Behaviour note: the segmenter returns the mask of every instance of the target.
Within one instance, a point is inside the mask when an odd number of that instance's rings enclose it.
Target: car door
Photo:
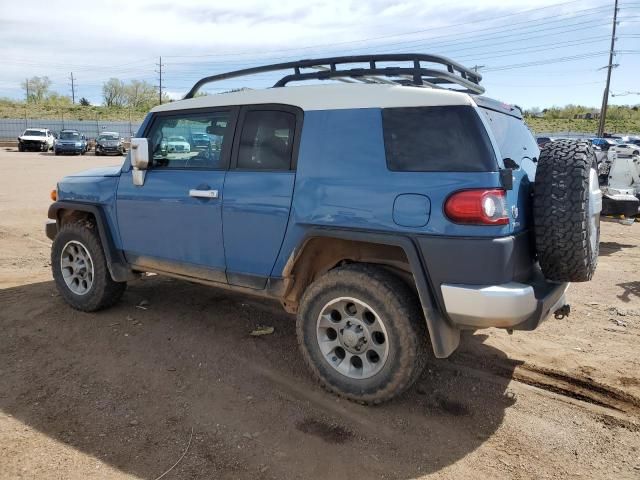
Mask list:
[[[223,188],[229,161],[237,113],[237,108],[157,113],[146,132],[150,150],[150,166],[146,173],[143,186],[133,185],[131,169],[122,173],[117,192],[117,215],[122,246],[127,260],[139,269],[172,273],[226,283],[222,222]],[[207,137],[209,141],[197,144],[192,140],[194,135]]]
[[[224,228],[224,245],[227,270],[227,280],[231,284],[260,289],[265,287],[281,247],[288,222],[295,178],[295,167],[303,114],[299,109],[281,105],[265,105],[241,108],[239,126],[235,137],[231,166],[225,181],[222,213]]]

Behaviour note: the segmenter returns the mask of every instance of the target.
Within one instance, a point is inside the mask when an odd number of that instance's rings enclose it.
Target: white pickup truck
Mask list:
[[[19,151],[33,150],[46,151],[53,149],[54,143],[54,135],[50,130],[43,128],[29,128],[24,131],[22,135],[18,137],[18,147]]]

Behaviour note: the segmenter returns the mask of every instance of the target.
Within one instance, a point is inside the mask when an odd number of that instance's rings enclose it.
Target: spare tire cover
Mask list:
[[[595,153],[588,141],[558,140],[546,144],[541,151],[536,172],[533,199],[533,212],[536,252],[544,276],[550,280],[566,282],[579,282],[591,280],[596,268],[599,250],[600,222],[600,214],[602,207],[602,195],[599,187],[597,162]]]

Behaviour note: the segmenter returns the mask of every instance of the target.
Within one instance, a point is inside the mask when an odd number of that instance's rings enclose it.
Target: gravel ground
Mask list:
[[[640,223],[629,227],[604,221],[598,271],[592,283],[571,285],[568,296],[573,309],[568,319],[547,321],[536,332],[481,331],[465,334],[461,348],[448,360],[433,360],[415,388],[397,400],[378,407],[362,407],[327,394],[313,382],[297,349],[293,320],[278,304],[172,279],[150,276],[131,283],[122,301],[112,309],[89,315],[69,309],[57,293],[50,275],[49,242],[42,232],[51,189],[60,176],[80,169],[121,162],[121,158],[55,157],[50,154],[8,152],[0,152],[0,478],[121,479],[155,479],[180,460],[164,478],[269,479],[449,478],[534,479],[553,478],[640,479]],[[254,338],[248,334],[258,325],[274,326],[274,334]]]

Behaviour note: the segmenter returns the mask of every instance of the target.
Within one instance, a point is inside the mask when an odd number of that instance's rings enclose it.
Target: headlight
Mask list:
[[[80,147],[82,146],[82,143],[80,142],[75,142],[75,146]]]

